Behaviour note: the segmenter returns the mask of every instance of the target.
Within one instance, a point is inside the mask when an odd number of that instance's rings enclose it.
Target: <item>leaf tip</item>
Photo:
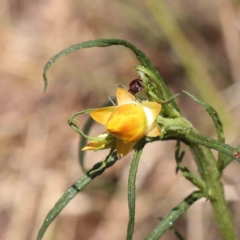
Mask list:
[[[46,91],[48,86],[48,82],[45,71],[43,74],[44,82],[44,86],[43,95]]]

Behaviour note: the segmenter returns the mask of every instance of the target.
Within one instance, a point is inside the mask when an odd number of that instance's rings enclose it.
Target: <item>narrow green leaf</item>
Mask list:
[[[225,141],[224,131],[223,130],[223,126],[219,116],[216,110],[210,105],[198,99],[194,96],[188,92],[187,91],[183,91],[184,93],[190,97],[195,101],[201,104],[209,114],[211,117],[214,123],[217,133],[218,140],[224,143]]]
[[[94,165],[92,169],[87,172],[83,177],[75,182],[64,194],[57,202],[54,207],[50,210],[45,219],[38,234],[37,239],[37,240],[41,240],[43,237],[46,231],[49,226],[53,221],[60,213],[67,204],[82,190],[97,176],[102,174],[105,170],[106,169],[113,165],[118,159],[116,155],[116,152],[111,153],[113,154],[107,156],[104,160]],[[106,161],[106,166],[100,171],[94,172],[94,174],[88,174],[93,171],[94,171],[99,168],[102,164],[103,161]]]
[[[98,40],[93,40],[73,45],[63,50],[51,58],[47,63],[44,68],[43,76],[44,80],[44,93],[47,89],[48,85],[47,72],[54,62],[58,59],[63,56],[84,48],[101,47],[107,47],[115,45],[121,45],[131,49],[139,61],[142,65],[153,73],[158,80],[158,83],[163,92],[164,96],[163,100],[169,99],[171,96],[170,92],[165,83],[162,79],[159,73],[156,69],[151,62],[143,52],[137,48],[132,44],[124,40],[118,39],[96,39]],[[169,104],[173,106],[173,107],[177,108],[175,102],[173,102]]]
[[[185,213],[192,204],[199,199],[203,197],[203,195],[201,192],[197,191],[195,192],[194,192],[186,198],[178,205],[172,209],[170,213],[159,222],[158,224],[145,239],[146,240],[158,240],[167,230],[171,229],[174,222]]]
[[[132,44],[126,41],[119,39],[99,39],[95,40],[92,40],[73,45],[63,50],[51,58],[47,63],[44,68],[43,79],[44,77],[44,92],[46,91],[48,84],[48,82],[46,74],[48,70],[56,60],[63,56],[84,48],[101,47],[108,47],[114,45],[122,45],[131,49],[135,54],[138,59],[141,63],[141,64],[155,72],[160,76],[159,74],[150,61],[143,52],[138,49]]]
[[[187,141],[188,140],[191,143],[198,144],[206,147],[210,149],[214,149],[240,162],[240,152],[239,152],[235,149],[229,145],[221,142],[217,140],[204,137],[201,135],[192,130],[190,130],[185,136]]]
[[[224,134],[223,125],[217,112],[212,106],[198,99],[194,96],[188,92],[187,91],[183,91],[184,93],[190,97],[195,101],[201,104],[209,114],[213,121],[216,129],[217,135],[218,140],[223,143],[225,143],[225,138]],[[218,164],[223,166],[225,161],[225,156],[222,152],[218,152]]]
[[[137,144],[135,153],[132,161],[131,166],[129,173],[128,184],[128,196],[129,216],[129,220],[128,224],[127,235],[126,239],[129,240],[131,240],[133,236],[134,231],[135,215],[135,211],[136,191],[136,187],[135,185],[136,181],[136,177],[139,161],[145,144],[145,140],[143,139]]]

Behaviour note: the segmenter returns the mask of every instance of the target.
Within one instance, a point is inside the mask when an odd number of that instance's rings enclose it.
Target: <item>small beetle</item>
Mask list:
[[[131,94],[135,96],[135,94],[142,90],[144,87],[142,84],[142,80],[138,79],[135,79],[131,81],[129,85],[129,90],[128,90]]]

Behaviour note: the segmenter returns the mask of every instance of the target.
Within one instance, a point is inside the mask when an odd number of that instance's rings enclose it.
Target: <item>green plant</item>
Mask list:
[[[199,103],[205,108],[214,122],[217,133],[218,140],[207,138],[199,134],[189,121],[183,117],[174,100],[177,96],[172,96],[160,75],[146,55],[129,42],[118,39],[100,39],[77,44],[69,47],[53,57],[48,62],[45,67],[43,76],[45,85],[44,92],[46,91],[48,83],[46,75],[47,71],[56,60],[62,56],[73,52],[83,48],[100,47],[106,47],[114,45],[122,45],[132,50],[141,64],[136,69],[143,84],[148,101],[162,106],[162,110],[152,122],[156,120],[157,128],[161,127],[161,132],[158,136],[146,134],[140,134],[139,138],[135,139],[133,146],[134,146],[135,152],[129,173],[128,190],[129,216],[129,220],[126,239],[132,239],[134,230],[135,210],[135,185],[138,163],[145,145],[150,142],[157,141],[176,140],[175,158],[178,171],[182,172],[184,177],[197,187],[199,191],[196,191],[187,197],[164,218],[159,223],[145,239],[159,239],[167,230],[172,228],[172,223],[178,219],[195,201],[203,197],[210,201],[223,239],[228,240],[232,240],[237,239],[235,233],[230,214],[227,206],[221,181],[221,176],[224,169],[233,159],[239,161],[240,156],[240,152],[225,143],[225,139],[222,124],[216,111],[210,105],[199,100],[188,92],[184,91],[190,98]],[[108,129],[107,135],[103,134],[96,138],[90,137],[87,134],[91,126],[91,120],[87,122],[85,129],[81,132],[76,123],[75,117],[80,114],[97,112],[95,109],[89,109],[75,114],[70,118],[68,122],[71,127],[83,137],[88,139],[98,146],[95,150],[106,148],[111,148],[110,153],[104,160],[99,162],[72,186],[64,194],[48,214],[38,234],[38,240],[42,239],[43,235],[50,224],[67,204],[83,189],[97,177],[122,157],[118,152],[118,148],[115,141],[123,139],[117,134]],[[197,165],[200,177],[192,173],[181,163],[185,152],[180,152],[180,142],[184,142],[190,149]],[[210,149],[218,150],[218,157],[216,160]],[[138,100],[134,104],[142,107],[142,102]],[[83,168],[83,159],[84,155],[82,153],[80,161]],[[138,121],[137,118],[146,116],[140,114],[134,119]]]

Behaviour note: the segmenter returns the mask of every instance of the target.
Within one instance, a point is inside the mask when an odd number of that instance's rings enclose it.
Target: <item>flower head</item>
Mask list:
[[[117,106],[106,107],[93,110],[90,114],[93,119],[101,124],[105,125],[107,132],[102,134],[98,137],[101,137],[105,134],[106,138],[104,140],[96,141],[92,141],[81,150],[97,150],[105,148],[110,148],[115,147],[119,157],[122,157],[129,153],[136,143],[145,136],[155,137],[160,135],[161,131],[159,126],[156,121],[156,119],[159,114],[161,110],[161,105],[155,102],[151,102],[145,101],[141,102],[134,96],[126,90],[122,88],[118,88],[116,93],[117,99]],[[113,140],[115,137],[115,141]]]

